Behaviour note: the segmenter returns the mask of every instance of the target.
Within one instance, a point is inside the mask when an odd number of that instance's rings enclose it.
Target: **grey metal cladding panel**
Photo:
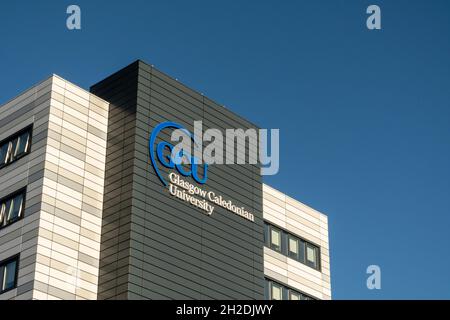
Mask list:
[[[254,295],[251,292],[248,296],[239,291],[241,288],[236,286],[234,290],[221,285],[221,283],[215,283],[204,278],[200,286],[200,297],[189,292],[184,285],[177,281],[179,278],[178,276],[176,280],[172,280],[176,277],[164,277],[165,269],[155,269],[153,273],[145,272],[143,284],[146,288],[154,290],[168,296],[172,299],[206,299],[204,298],[213,299],[252,299]],[[186,278],[188,282],[192,282],[189,274]],[[190,287],[195,286],[192,283]]]
[[[105,191],[100,254],[99,298],[104,299],[114,298],[123,292],[123,281],[118,278],[119,272],[123,265],[128,266],[129,252],[131,201],[132,192],[130,176],[131,171],[123,170],[133,165],[133,148],[125,147],[127,139],[134,136],[134,127],[136,107],[137,85],[137,69],[135,64],[124,69],[91,87],[91,92],[110,102],[111,106],[108,118],[109,122],[107,138],[107,150],[105,178]]]
[[[201,283],[192,280],[188,273],[184,276],[180,274],[179,270],[175,269],[175,264],[171,263],[165,263],[161,260],[152,259],[152,263],[145,263],[141,278],[154,283],[157,284],[163,285],[171,290],[173,290],[185,295],[188,297],[198,299],[201,297]],[[138,282],[142,283],[142,280]]]
[[[206,96],[204,100],[205,108],[205,112],[210,112],[208,113],[213,114],[217,112],[217,116],[222,115],[225,117],[234,121],[236,126],[239,127],[257,128],[258,126],[249,121],[223,106],[220,105],[207,97]]]
[[[175,93],[170,89],[166,83],[154,81],[157,83],[152,82],[151,91],[151,103],[160,108],[167,110],[175,116],[174,111],[183,111],[183,116],[188,115],[200,121],[203,115],[207,117],[215,124],[214,127],[222,127],[227,128],[231,127],[238,128],[249,128],[256,127],[241,117],[236,118],[235,114],[231,111],[217,104],[205,97],[204,98],[204,103],[201,101],[189,99],[189,96],[185,94],[180,96],[180,93]],[[138,98],[138,103],[143,104],[146,102],[150,102],[149,98],[150,89],[140,83],[139,89],[145,94]]]
[[[111,264],[112,271],[107,272],[99,275],[98,296],[99,299],[109,299],[113,297],[118,293],[120,289],[119,289],[122,284],[118,282],[118,274],[116,270],[119,268],[118,263]],[[100,270],[105,270],[106,266],[100,261]]]
[[[147,140],[153,126],[162,121],[175,120],[192,130],[193,121],[203,119],[203,107],[201,95],[158,74],[153,75],[150,67],[144,72],[140,72],[139,84],[136,132],[143,131],[136,138],[136,150],[138,158],[135,162],[136,172],[140,175],[134,179],[136,190],[133,195],[136,199],[135,204],[141,209],[133,211],[145,221],[145,245],[132,242],[136,248],[143,248],[151,261],[161,261],[174,262],[181,258],[185,262],[184,266],[193,270],[199,265],[206,267],[201,273],[205,279],[215,280],[214,284],[205,280],[202,284],[202,294],[211,298],[224,298],[226,292],[230,298],[263,298],[263,291],[261,284],[264,278],[262,264],[263,260],[261,178],[253,166],[233,168],[226,166],[212,170],[206,187],[226,196],[237,202],[241,202],[255,214],[256,224],[216,206],[215,212],[210,218],[194,207],[169,195],[162,185],[145,159],[148,152]],[[229,126],[238,127],[251,124],[222,109],[215,118],[207,119],[211,124],[213,120],[224,128]],[[177,288],[177,284],[161,276],[160,271],[150,279],[145,279],[152,287],[146,289],[154,291],[158,288]],[[239,188],[230,181],[224,182],[227,175],[239,175],[239,172],[247,177],[239,182]],[[188,242],[193,236],[202,242]],[[196,249],[201,252],[200,259],[193,253]],[[173,297],[178,297],[174,292],[165,292]],[[189,282],[189,274],[182,274]],[[138,251],[131,251],[142,257]],[[188,259],[189,253],[195,255]],[[217,288],[221,288],[221,293],[217,292]],[[186,250],[181,251],[184,245]],[[215,173],[217,177],[211,178]]]
[[[0,128],[2,128],[13,122],[22,116],[31,111],[32,111],[35,106],[35,101],[32,101],[32,102],[25,106],[21,108],[7,116],[1,119],[0,120]]]
[[[174,90],[178,90],[185,93],[198,101],[202,101],[202,95],[199,93],[189,88],[180,82],[176,80],[164,73],[153,67],[149,65],[144,62],[140,61],[139,68],[139,74],[146,78],[150,80],[160,79],[170,85]]]
[[[126,132],[126,128],[129,128],[134,127],[134,119],[130,122],[128,117],[133,116],[135,116],[130,114],[125,116],[119,120],[113,123],[110,123],[108,129],[108,133],[109,137],[113,137],[117,135],[123,134]],[[112,140],[113,143],[116,140]]]
[[[145,249],[147,253],[153,253],[152,250],[159,250],[158,254],[159,260],[165,260],[170,263],[180,259],[183,263],[176,265],[183,266],[190,273],[198,275],[199,277],[208,278],[213,281],[217,281],[217,275],[220,274],[220,276],[237,283],[243,282],[247,283],[252,280],[252,275],[243,271],[247,266],[238,260],[230,258],[230,256],[223,254],[224,249],[219,246],[212,248],[203,243],[200,256],[192,255],[193,249],[189,247],[184,250],[182,244],[169,239],[166,246],[162,235],[158,233],[159,239],[155,236],[147,243]]]
[[[135,119],[130,120],[131,116],[127,116],[127,117],[122,118],[114,123],[111,123],[109,127],[108,128],[108,133],[112,139],[113,136],[116,139],[111,140],[111,145],[113,145],[118,141],[116,137],[120,137],[122,139],[122,143],[127,143],[126,139],[131,137],[130,136],[128,131],[136,127]],[[131,133],[134,135],[134,132]],[[135,115],[132,116],[135,117]]]
[[[151,107],[152,111],[150,118],[142,111],[146,110],[141,109],[141,106],[138,107],[138,119],[137,126],[142,127],[142,125],[149,125],[148,121],[150,120],[152,124],[153,123],[157,123],[160,118],[169,119],[172,121],[182,124],[190,130],[192,130],[192,126],[194,121],[203,119],[199,116],[195,116],[193,113],[190,118],[186,118],[188,113],[189,112],[183,111],[183,114],[178,113],[172,108],[166,106],[160,103],[156,99],[152,99]],[[142,120],[145,119],[145,121]]]
[[[168,247],[172,247],[176,250],[184,250],[184,252],[189,252],[197,258],[200,258],[195,252],[200,249],[199,246],[206,248],[210,248],[213,250],[220,250],[223,255],[222,262],[226,263],[235,259],[235,263],[243,267],[252,266],[253,262],[248,256],[252,256],[252,251],[250,250],[246,252],[242,249],[230,248],[224,248],[221,242],[222,238],[216,237],[218,238],[210,240],[203,238],[197,240],[191,231],[189,234],[186,230],[179,226],[170,228],[170,224],[163,220],[155,218],[153,219],[155,222],[147,227],[146,231],[147,235],[142,241],[146,244],[150,243],[153,241],[158,242],[162,245],[166,242]],[[169,236],[166,232],[169,228],[174,230]],[[187,236],[183,233],[188,233]]]
[[[109,213],[103,216],[106,218],[110,216],[109,212],[120,212],[121,214],[121,218],[123,218],[126,216],[122,214],[128,211],[131,206],[132,202],[132,198],[131,193],[132,188],[127,188],[123,190],[122,191],[122,195],[113,199],[109,200],[105,203],[104,208],[105,213],[107,212]]]
[[[95,94],[100,96],[101,93],[109,90],[113,90],[119,92],[116,87],[122,85],[127,82],[122,81],[130,76],[134,79],[134,76],[137,72],[138,68],[138,60],[129,65],[104,79],[90,87],[90,91]]]
[[[194,207],[169,195],[156,176],[148,161],[148,137],[153,126],[162,121],[172,120],[182,123],[191,131],[194,120],[203,120],[209,126],[228,128],[249,125],[246,121],[227,111],[212,108],[206,112],[202,96],[164,74],[139,61],[94,86],[91,90],[106,99],[113,98],[109,119],[106,181],[105,188],[110,194],[105,197],[104,227],[102,231],[102,256],[105,260],[101,260],[99,298],[205,298],[209,299],[248,298],[263,298],[263,268],[261,179],[254,167],[228,167],[211,169],[207,187],[245,206],[255,214],[255,224],[216,206],[216,211],[210,218]],[[118,274],[119,258],[121,266],[129,264],[129,287],[111,279]],[[135,150],[133,182],[120,171],[130,167],[129,153],[132,149],[124,144],[134,144]],[[124,210],[131,210],[131,220],[124,232],[120,232]],[[135,64],[139,65],[137,92],[132,92],[129,78],[134,81]],[[132,107],[136,94],[136,109]],[[122,274],[121,279],[128,279]],[[129,246],[129,253],[125,250]]]
[[[243,252],[242,254],[238,254],[231,250],[224,248],[220,243],[220,241],[215,243],[208,239],[202,238],[202,252],[210,251],[212,256],[216,256],[215,262],[218,263],[225,264],[230,263],[230,269],[234,268],[235,265],[239,265],[252,268],[252,262],[249,258],[252,254],[252,252]],[[159,226],[154,215],[153,220],[152,228],[147,228],[148,232],[150,232],[151,237],[149,245],[158,242],[162,242],[161,245],[164,246],[164,240],[166,245],[166,251],[170,247],[177,243],[179,244],[179,249],[182,250],[184,245],[184,252],[189,251],[190,247],[187,240],[188,236],[176,235],[173,233],[169,235],[166,230],[172,230],[175,228],[169,226],[165,229],[161,228],[156,232]],[[238,270],[232,270],[232,274],[238,274]],[[157,241],[157,236],[163,237],[162,240]],[[241,263],[246,259],[247,266]],[[177,239],[178,236],[178,241],[172,240],[173,239]]]
[[[183,99],[183,97],[178,96],[165,89],[163,86],[159,86],[155,84],[156,85],[152,85],[151,92],[151,102],[163,107],[167,108],[173,111],[175,109],[181,110],[180,108],[184,111],[184,115],[191,116],[192,118],[196,118],[200,120],[203,114],[203,104],[196,101],[194,101],[198,104],[193,104],[193,102]],[[147,101],[148,104],[150,97],[148,96],[142,96],[138,101],[140,105],[144,105]],[[150,93],[150,90],[147,91]],[[140,86],[140,88],[144,86]],[[176,106],[176,108],[173,107]]]
[[[112,183],[116,180],[116,176],[112,177],[112,175],[117,175],[115,174],[121,173],[119,170],[123,170],[123,169],[127,168],[128,165],[132,165],[133,163],[133,152],[129,152],[125,153],[123,146],[122,148],[121,157],[115,156],[112,160],[109,156],[106,161],[106,166],[105,164],[107,174],[110,174],[111,176],[108,175],[107,178],[106,182],[107,184]],[[122,173],[121,176],[124,177],[126,176]],[[112,178],[111,180],[107,180],[111,177]]]
[[[8,174],[13,174],[17,176],[24,173],[27,173],[29,169],[28,166],[29,159],[29,155],[27,155],[8,165],[0,170],[0,178],[7,175]],[[0,190],[4,187],[0,185]]]
[[[30,281],[24,284],[23,284],[17,288],[17,296],[21,295],[22,294],[32,290],[34,286],[34,281]]]
[[[248,290],[244,287],[237,288],[230,283],[226,286],[224,286],[219,282],[213,280],[217,280],[217,276],[208,274],[208,270],[206,269],[201,270],[195,274],[188,269],[178,267],[178,264],[173,263],[174,258],[170,258],[169,262],[166,262],[162,259],[154,259],[149,263],[145,263],[144,267],[145,269],[143,275],[155,284],[160,284],[165,286],[182,294],[186,294],[188,297],[197,299],[201,297],[197,296],[203,293],[205,285],[215,289],[215,294],[224,293],[229,295],[227,296],[235,297],[240,294],[246,294],[247,298],[252,297],[254,293]]]
[[[146,273],[144,279],[143,284],[143,288],[142,292],[146,299],[170,299],[181,300],[200,299],[197,297],[192,295],[188,295],[185,291],[183,294],[183,286],[176,287],[166,279],[158,275]]]
[[[203,120],[204,127],[205,131],[208,127],[222,129],[232,128],[235,129],[239,128],[246,129],[250,126],[240,124],[232,123],[227,117],[222,114],[210,109],[206,106],[201,109],[196,108],[192,110],[193,105],[185,103],[181,104],[166,97],[154,90],[152,90],[151,104],[152,116],[162,115],[174,120],[174,121],[185,122],[187,117],[190,119],[188,123],[183,123],[191,129],[194,120]],[[138,101],[142,104],[138,106],[138,112],[143,109],[141,105],[148,103],[145,99],[139,98]],[[179,111],[181,107],[182,112]]]
[[[14,133],[19,131],[27,127],[31,124],[33,123],[33,109],[30,110],[30,111],[16,119],[11,119],[11,121],[7,123],[0,127],[0,132],[6,132],[8,131]],[[7,138],[7,136],[4,137]]]
[[[145,267],[149,264],[162,269],[170,271],[172,274],[176,274],[187,278],[191,281],[198,283],[202,283],[207,281],[220,290],[220,286],[217,286],[218,279],[217,274],[210,272],[210,265],[204,264],[200,258],[193,258],[189,252],[184,252],[182,248],[179,248],[179,251],[172,250],[172,246],[168,249],[164,246],[159,246],[154,242],[150,242],[145,248],[146,251],[143,257],[145,270],[150,271]],[[240,282],[249,283],[253,277],[242,277],[243,273],[234,273],[224,272],[221,277],[227,277],[232,282],[242,283]],[[153,258],[158,255],[158,260]]]
[[[204,224],[211,229],[218,238],[214,240],[219,243],[223,240],[229,241],[231,246],[235,246],[237,251],[241,251],[245,254],[250,254],[244,250],[252,250],[254,241],[260,240],[253,235],[252,230],[244,227],[236,228],[239,234],[231,235],[226,232],[232,224],[230,222],[232,217],[242,219],[242,218],[230,213],[227,211],[215,212],[212,216],[216,215],[215,219],[203,219],[204,213],[194,207],[186,207],[186,203],[174,199],[170,202],[166,200],[163,199],[152,202],[152,206],[157,206],[161,210],[155,211],[150,217],[147,213],[146,218],[154,220],[168,223],[168,227],[176,228],[177,227],[188,229],[188,234],[195,231],[200,231]],[[147,210],[152,210],[150,204]],[[177,215],[173,215],[173,212],[177,212]],[[243,221],[236,220],[238,223]]]
[[[140,186],[141,188],[146,189],[146,192],[150,192],[151,200],[147,201],[149,205],[149,211],[154,205],[162,209],[162,211],[170,213],[176,209],[185,214],[193,215],[194,219],[198,220],[203,214],[201,210],[194,207],[187,206],[185,202],[174,197],[170,197],[170,201],[168,201],[168,190],[162,188],[159,180],[145,186]],[[216,212],[221,215],[222,220],[213,222],[215,225],[223,223],[226,230],[230,225],[244,233],[249,233],[253,231],[253,225],[243,224],[242,221],[247,221],[239,216],[227,211],[222,211],[223,208],[216,207],[217,211]],[[183,218],[183,215],[179,216]]]
[[[112,161],[117,159],[121,157],[123,157],[124,154],[133,153],[134,149],[134,147],[133,143],[125,143],[125,140],[121,145],[117,145],[117,147],[111,145],[109,150],[112,152],[108,152],[107,156],[106,157],[106,161]]]
[[[135,73],[129,73],[128,76],[119,82],[111,82],[109,86],[104,90],[96,92],[91,92],[97,95],[106,97],[110,100],[105,100],[112,103],[111,110],[121,109],[124,107],[135,107],[134,102],[136,98],[136,84]]]
[[[22,234],[22,229],[17,229],[15,230],[7,233],[0,237],[0,243],[4,244],[10,241],[20,237]]]

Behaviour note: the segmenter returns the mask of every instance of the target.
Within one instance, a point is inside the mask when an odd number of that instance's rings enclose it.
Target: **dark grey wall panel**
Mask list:
[[[176,121],[192,131],[194,121],[203,120],[203,130],[214,127],[223,131],[228,128],[256,128],[255,125],[226,109],[141,61],[137,61],[92,87],[93,93],[112,103],[109,119],[104,211],[103,215],[99,299],[262,299],[264,295],[263,252],[262,187],[259,167],[255,165],[213,165],[209,167],[207,184],[202,187],[216,192],[251,211],[255,217],[255,221],[251,222],[216,205],[213,215],[207,216],[199,209],[169,194],[168,188],[163,186],[151,166],[149,158],[148,138],[155,125],[165,121]],[[169,131],[159,136],[167,141]],[[170,172],[165,168],[161,168],[164,176]],[[182,177],[194,184],[193,178]]]
[[[127,293],[128,283],[129,249],[131,210],[130,199],[132,199],[132,179],[128,178],[132,176],[133,159],[134,149],[134,129],[136,107],[137,87],[136,77],[138,73],[137,64],[132,64],[101,82],[91,88],[91,92],[111,103],[109,113],[106,160],[105,183],[105,193],[102,226],[98,299],[116,299],[124,296],[120,294]],[[132,143],[126,143],[129,137]]]

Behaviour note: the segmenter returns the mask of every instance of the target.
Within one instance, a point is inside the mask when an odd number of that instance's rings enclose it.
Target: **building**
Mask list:
[[[258,165],[212,165],[207,168],[192,166],[191,171],[169,165],[154,165],[151,146],[158,144],[166,147],[169,136],[166,129],[150,144],[149,139],[162,123],[177,123],[192,132],[194,120],[202,120],[204,128],[257,128],[254,124],[185,86],[142,61],[137,61],[91,87],[88,92],[59,77],[54,75],[0,107],[0,299],[331,299],[327,217],[263,183]],[[199,194],[189,194],[186,185],[192,186]]]
[[[277,288],[272,288],[273,284],[277,287],[282,289],[283,298],[295,299],[297,293],[302,293],[310,298],[327,300],[331,298],[330,264],[328,238],[328,223],[327,216],[276,190],[267,185],[263,184],[263,215],[265,223],[264,270],[265,278],[271,281],[266,281],[266,298],[270,298],[274,290],[278,293]],[[277,240],[281,233],[281,248]],[[288,289],[293,289],[290,293]]]

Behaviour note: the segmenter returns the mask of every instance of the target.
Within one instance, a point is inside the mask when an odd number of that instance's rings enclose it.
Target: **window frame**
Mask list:
[[[321,258],[320,247],[317,246],[309,242],[305,242],[305,264],[310,267],[316,270],[320,271],[321,269]],[[312,249],[315,251],[315,257],[316,259],[315,264],[316,262],[316,267],[314,267],[308,264],[309,263],[307,249],[308,251],[308,246],[313,248]]]
[[[269,300],[276,300],[278,299],[273,299],[273,286],[275,285],[279,288],[280,292],[280,299],[277,301],[281,301],[284,300],[284,296],[283,292],[284,287],[282,284],[275,281],[269,280]]]
[[[270,277],[266,277],[264,278],[265,282],[265,290],[266,288],[265,299],[268,300],[272,300],[272,288],[273,284],[274,284],[281,288],[281,300],[284,300],[295,301],[297,300],[291,300],[291,293],[293,293],[299,296],[299,300],[297,301],[313,300],[320,300],[320,299],[305,293],[289,286],[281,282]]]
[[[288,300],[293,301],[303,300],[302,299],[302,294],[299,292],[293,289],[290,289],[289,287],[288,292]],[[291,299],[292,295],[294,295],[298,296],[298,299]]]
[[[301,253],[300,246],[300,242],[301,242],[299,238],[291,234],[287,233],[287,256],[297,261],[301,260],[300,259],[300,251]],[[291,246],[291,240],[295,241],[297,246],[297,251],[296,255],[292,254],[291,255],[292,251],[290,250]]]
[[[3,165],[6,165],[5,162],[8,156],[10,147],[10,144],[5,142],[0,143],[0,150],[2,149],[1,147],[6,146],[6,148],[4,158],[2,162],[0,162],[0,166],[3,162]]]
[[[25,192],[20,192],[22,193],[18,193],[13,197],[11,198],[12,204],[12,208],[10,208],[6,221],[7,225],[13,224],[15,222],[21,219],[23,215],[24,208],[24,204]],[[16,211],[17,210],[16,205],[16,198],[20,196],[21,200],[20,207],[17,213],[17,216],[13,217],[11,217]]]
[[[24,217],[24,213],[26,205],[26,201],[27,187],[24,187],[20,189],[1,198],[0,199],[0,211],[2,210],[3,204],[9,200],[13,201],[15,197],[16,197],[21,194],[23,195],[22,201],[21,210],[19,217],[9,222],[8,221],[8,217],[9,213],[7,212],[6,207],[4,214],[3,221],[0,220],[0,230],[2,230],[15,223],[18,221],[22,220]]]
[[[3,273],[0,273],[2,277],[1,276],[0,283],[0,295],[17,288],[20,259],[20,254],[16,254],[2,261],[0,261],[0,269],[3,269]],[[3,289],[3,283],[5,275],[4,272],[6,265],[7,265],[15,260],[16,264],[14,276],[14,284],[11,288]]]
[[[28,129],[17,136],[17,142],[16,147],[14,151],[14,155],[12,155],[16,158],[19,157],[24,154],[27,154],[29,150],[31,145],[30,144],[31,133]],[[25,145],[23,147],[24,151],[22,151],[17,157],[17,153],[21,148],[23,142],[22,141],[22,136],[24,135],[27,134],[27,141]]]
[[[0,163],[0,170],[4,168],[26,156],[31,153],[32,142],[33,124],[27,126],[6,138],[0,141],[0,148],[4,144],[8,143],[7,153],[5,159],[6,163]],[[12,142],[17,139],[20,143],[20,136],[27,132],[29,133],[28,144],[28,150],[19,155],[15,157],[14,154],[18,147],[19,143],[16,144],[16,150],[11,150],[13,149]]]
[[[321,267],[321,247],[314,243],[306,239],[275,225],[268,221],[264,221],[264,230],[265,244],[268,248],[284,255],[285,256],[298,262],[317,271],[322,272]],[[272,229],[274,229],[281,232],[281,239],[280,250],[277,250],[272,247]],[[307,260],[307,249],[308,245],[316,249],[316,267],[310,265]],[[290,255],[289,246],[289,242],[290,238],[296,239],[298,247],[298,259]]]
[[[283,253],[283,244],[282,246],[283,240],[283,230],[275,226],[271,225],[269,225],[269,237],[268,235],[269,241],[269,248],[277,252],[282,253]],[[279,233],[279,249],[276,249],[272,241],[272,232],[274,231]]]

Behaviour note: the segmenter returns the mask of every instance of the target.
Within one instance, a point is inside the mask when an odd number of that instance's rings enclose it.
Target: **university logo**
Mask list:
[[[200,161],[189,153],[183,148],[179,150],[174,150],[174,146],[166,141],[162,141],[157,144],[155,149],[155,143],[158,136],[163,129],[171,128],[175,130],[179,130],[187,136],[197,145],[194,135],[181,125],[175,122],[164,122],[157,125],[152,132],[149,141],[149,151],[151,163],[158,177],[165,186],[167,186],[167,182],[162,175],[157,163],[158,162],[163,166],[170,169],[176,169],[182,176],[191,176],[194,180],[200,184],[205,184],[207,180],[208,163],[203,163],[203,177],[200,177],[199,170]]]
[[[211,217],[217,205],[241,217],[254,222],[254,214],[242,206],[235,203],[233,199],[228,199],[215,191],[206,189],[202,186],[195,185],[186,180],[182,179],[182,176],[191,177],[200,185],[205,184],[208,178],[208,164],[223,164],[224,145],[228,154],[233,156],[225,159],[225,164],[233,164],[234,160],[234,152],[236,148],[238,164],[245,163],[245,137],[255,135],[254,129],[243,130],[239,129],[231,131],[226,128],[227,135],[226,139],[227,143],[223,144],[224,139],[220,130],[211,128],[203,132],[202,121],[194,121],[194,134],[178,123],[169,121],[158,124],[153,130],[149,139],[149,154],[152,166],[161,182],[168,187],[169,194],[198,208]],[[174,145],[166,141],[155,142],[162,131],[171,128],[171,142],[179,142]],[[178,171],[167,174],[167,179],[162,175],[161,166]],[[257,151],[255,147],[248,157],[250,163],[255,162]],[[249,143],[254,147],[257,141],[249,139]],[[210,142],[203,150],[203,142]],[[234,143],[236,139],[240,142],[236,147]],[[210,137],[214,137],[212,142]]]
[[[164,185],[168,185],[158,166],[158,162],[163,166],[170,169],[176,169],[182,176],[190,176],[200,184],[205,184],[208,178],[208,165],[214,164],[218,165],[227,164],[260,164],[262,175],[273,175],[277,173],[279,168],[279,129],[270,129],[270,135],[268,129],[242,128],[229,128],[225,129],[211,128],[203,131],[203,121],[194,121],[193,134],[179,123],[169,121],[158,124],[151,134],[149,141],[149,150],[151,163],[158,177]],[[164,129],[172,129],[170,139],[175,145],[165,141],[160,142],[154,147],[158,136]],[[200,169],[203,165],[203,175]],[[269,156],[269,144],[271,151]]]

